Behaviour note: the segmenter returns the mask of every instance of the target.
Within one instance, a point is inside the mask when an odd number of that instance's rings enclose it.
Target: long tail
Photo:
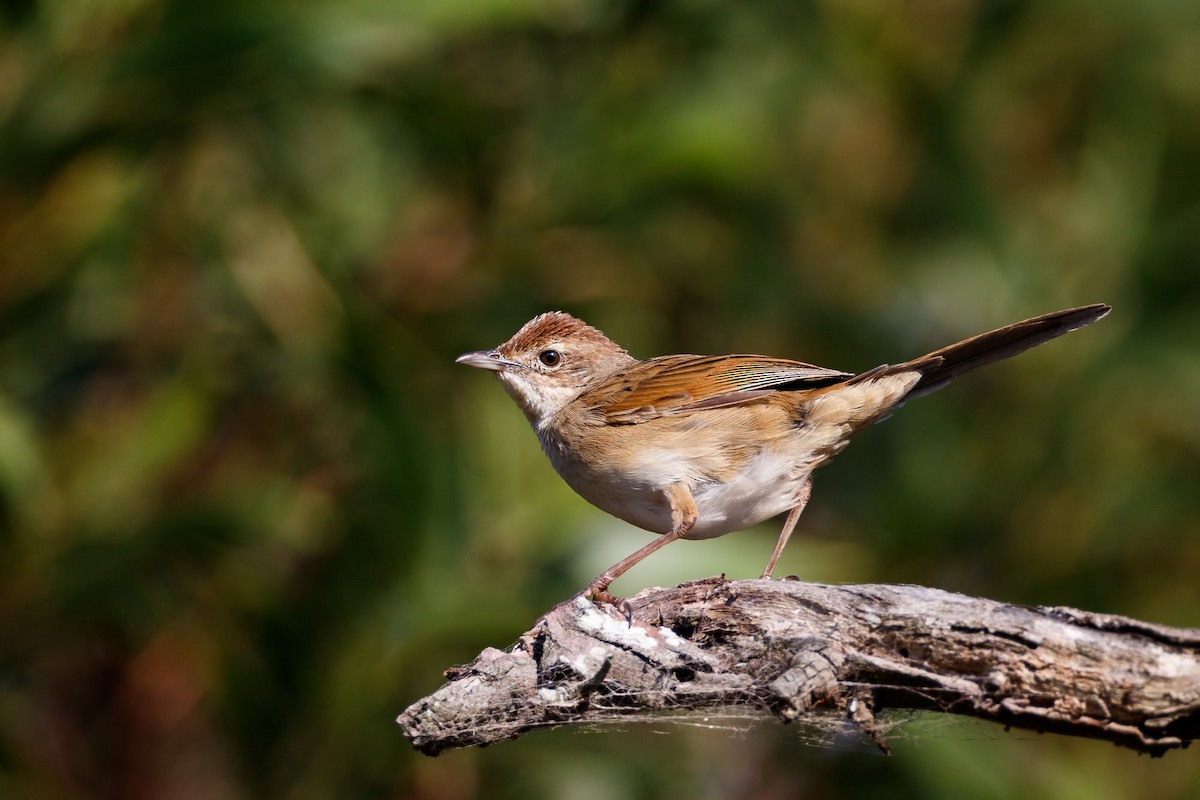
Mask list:
[[[921,372],[921,377],[908,394],[908,398],[932,392],[959,375],[990,363],[1010,357],[1096,321],[1108,314],[1111,309],[1107,304],[1094,304],[1050,313],[1018,322],[963,340],[902,364],[881,367],[850,379],[850,384],[885,375],[916,370]]]

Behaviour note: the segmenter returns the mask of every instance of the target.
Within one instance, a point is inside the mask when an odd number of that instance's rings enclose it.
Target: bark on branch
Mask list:
[[[789,722],[814,714],[838,714],[852,721],[886,753],[889,747],[874,716],[884,709],[920,709],[971,716],[1014,727],[1101,739],[1154,755],[1186,746],[1200,733],[1200,629],[1181,629],[1067,608],[1026,608],[919,586],[875,585],[828,586],[794,581],[727,581],[718,578],[644,591],[629,600],[630,618],[615,608],[577,599],[553,608],[507,651],[486,648],[471,665],[447,671],[448,684],[407,709],[397,720],[415,747],[431,756],[447,748],[490,744],[540,728],[678,711],[754,710]]]

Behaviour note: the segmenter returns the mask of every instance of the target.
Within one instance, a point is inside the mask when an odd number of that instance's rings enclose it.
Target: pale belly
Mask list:
[[[693,495],[698,511],[697,523],[684,538],[691,539],[711,538],[742,530],[787,511],[797,504],[801,487],[811,473],[807,471],[797,474],[793,463],[770,463],[772,459],[764,458],[744,474],[730,482],[704,484],[694,487]]]
[[[683,538],[706,539],[745,529],[784,512],[796,505],[801,488],[811,473],[811,466],[799,462],[794,453],[762,453],[737,474],[722,481],[686,480],[697,508],[697,522]],[[659,468],[664,463],[675,464],[684,473],[688,472],[687,460],[678,453],[663,451],[652,469],[633,469],[622,471],[592,470],[586,472],[570,461],[552,458],[559,473],[573,489],[591,504],[635,526],[660,534],[668,532],[673,528],[672,511],[664,490],[667,482],[660,477],[670,471]]]

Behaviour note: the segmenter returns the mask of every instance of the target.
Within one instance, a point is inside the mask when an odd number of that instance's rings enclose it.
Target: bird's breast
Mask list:
[[[812,432],[799,429],[777,409],[730,408],[701,412],[634,425],[612,425],[580,430],[567,425],[538,430],[543,447],[561,477],[586,500],[605,511],[638,527],[659,533],[669,532],[673,526],[672,510],[665,494],[666,487],[681,483],[691,490],[698,512],[697,522],[685,538],[710,538],[746,528],[792,508],[803,483],[814,468]]]

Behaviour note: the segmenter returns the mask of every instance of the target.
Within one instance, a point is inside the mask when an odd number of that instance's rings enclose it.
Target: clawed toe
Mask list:
[[[607,584],[600,585],[594,582],[586,588],[580,595],[591,600],[598,605],[610,604],[621,612],[631,626],[633,619],[633,608],[627,599],[618,597],[610,593],[607,589]]]
[[[598,604],[609,604],[619,608],[626,604],[625,600],[611,594],[607,589],[606,585],[602,586],[593,583],[586,588],[580,595],[589,599]]]

